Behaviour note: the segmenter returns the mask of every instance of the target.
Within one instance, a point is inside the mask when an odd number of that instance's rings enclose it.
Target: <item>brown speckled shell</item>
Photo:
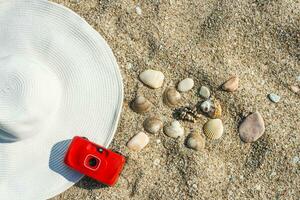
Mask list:
[[[174,88],[167,88],[164,93],[163,96],[163,101],[166,105],[170,107],[174,107],[178,105],[180,103],[181,99],[181,94]]]

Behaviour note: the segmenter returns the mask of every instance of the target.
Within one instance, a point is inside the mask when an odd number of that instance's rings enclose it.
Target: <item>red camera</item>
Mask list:
[[[117,153],[111,151],[101,146],[89,141],[88,139],[76,136],[73,139],[66,153],[64,161],[66,165],[75,170],[92,178],[97,180],[102,183],[111,186],[113,186],[116,182],[122,170],[125,163],[125,157]]]

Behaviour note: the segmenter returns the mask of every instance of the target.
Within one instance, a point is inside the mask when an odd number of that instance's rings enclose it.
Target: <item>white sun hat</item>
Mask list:
[[[123,86],[119,69],[112,51],[104,40],[86,21],[70,10],[60,5],[43,0],[0,0],[0,196],[0,200],[28,199],[33,200],[50,198],[64,191],[81,179],[82,175],[69,169],[63,162],[64,154],[72,137],[76,135],[83,136],[104,146],[108,146],[113,138],[119,118],[123,100]]]

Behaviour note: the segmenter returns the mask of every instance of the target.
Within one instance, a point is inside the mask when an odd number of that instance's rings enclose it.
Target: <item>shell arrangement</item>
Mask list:
[[[192,131],[186,139],[186,145],[187,147],[197,151],[205,149],[205,138],[212,140],[216,140],[221,138],[224,132],[223,124],[221,119],[222,115],[222,108],[220,102],[214,97],[209,88],[202,85],[199,91],[199,96],[203,99],[194,105],[175,109],[180,112],[178,114],[178,119],[165,124],[160,118],[156,112],[155,116],[149,117],[144,120],[143,125],[145,132],[152,134],[157,134],[162,130],[168,136],[172,138],[179,138],[185,135],[185,130],[178,120],[180,120],[194,123],[199,121],[201,116],[206,116],[208,119],[201,130]],[[173,109],[180,105],[183,99],[181,93],[189,92],[194,86],[194,81],[190,78],[186,78],[178,83],[177,89],[174,87],[167,87],[162,94],[162,102],[171,109]],[[141,82],[148,87],[152,89],[161,88],[164,84],[165,77],[162,72],[156,70],[148,69],[141,73],[139,77]],[[139,95],[131,102],[131,107],[136,113],[143,114],[149,111],[153,105],[148,99],[141,95]],[[146,146],[150,140],[146,133],[140,132],[128,142],[128,148],[135,150],[135,149],[140,150]],[[225,91],[230,92],[237,91],[239,79],[237,76],[233,76],[226,82],[225,82],[221,88]],[[247,121],[254,121],[252,118]],[[204,134],[201,134],[202,130]]]

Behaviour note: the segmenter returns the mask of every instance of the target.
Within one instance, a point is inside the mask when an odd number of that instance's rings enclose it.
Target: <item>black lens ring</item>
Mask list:
[[[98,162],[98,161],[95,157],[91,157],[88,162],[90,167],[94,167],[97,166]]]

